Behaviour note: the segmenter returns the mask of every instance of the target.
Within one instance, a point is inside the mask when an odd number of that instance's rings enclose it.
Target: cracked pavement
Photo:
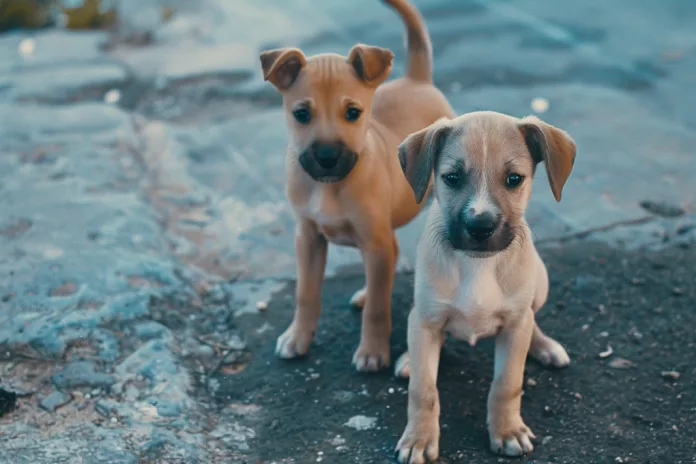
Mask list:
[[[0,463],[87,462],[314,462],[387,462],[405,419],[405,397],[383,391],[402,392],[406,386],[384,375],[368,378],[355,374],[348,365],[359,327],[346,302],[361,280],[358,252],[330,247],[322,329],[310,360],[283,364],[272,357],[273,340],[289,320],[294,273],[293,220],[283,193],[286,130],[279,98],[258,71],[258,51],[275,46],[299,46],[308,54],[326,51],[346,53],[356,41],[389,47],[396,53],[395,76],[403,69],[403,30],[398,18],[376,0],[309,2],[193,2],[169,23],[157,26],[153,44],[128,47],[102,32],[18,31],[0,34],[0,389],[18,404],[0,417]],[[557,331],[567,330],[572,355],[580,355],[579,368],[560,375],[561,391],[581,394],[574,375],[593,376],[608,369],[595,358],[609,332],[619,356],[651,366],[637,380],[655,391],[665,382],[689,404],[672,411],[693,414],[693,369],[676,346],[665,347],[661,364],[647,348],[637,350],[628,331],[666,326],[658,309],[682,308],[683,324],[694,324],[694,248],[696,244],[696,93],[696,37],[693,33],[696,6],[685,0],[639,5],[632,1],[556,3],[546,0],[416,0],[433,37],[436,81],[459,113],[487,108],[519,116],[531,114],[530,101],[544,97],[550,106],[540,117],[568,131],[578,143],[578,158],[560,204],[556,204],[540,173],[527,216],[544,256],[558,273],[552,286],[571,282],[577,301],[557,289],[550,302]],[[533,456],[541,462],[649,462],[647,447],[670,443],[673,455],[650,454],[662,462],[693,462],[693,429],[679,416],[652,435],[631,434],[610,415],[594,424],[620,436],[623,446],[607,445],[612,454],[589,456],[592,443],[579,450],[564,442],[554,451],[544,446]],[[423,215],[399,232],[402,254],[395,298],[404,309],[395,312],[394,353],[402,349],[415,245],[424,221]],[[444,462],[495,462],[479,429],[471,429],[468,442],[442,442]],[[476,377],[450,376],[443,398],[458,398],[456,388],[490,375],[490,353],[477,355]],[[669,268],[655,285],[637,286],[631,282],[649,277],[625,274],[625,263],[647,270],[656,259]],[[652,305],[640,320],[620,308],[603,322],[596,322],[596,305],[646,307]],[[587,410],[562,409],[545,428],[565,428]],[[344,425],[357,415],[378,418],[376,431],[360,431]],[[597,256],[610,262],[600,274],[584,261]],[[548,379],[548,397],[554,399],[552,375],[531,367],[534,377]],[[677,369],[682,377],[667,383],[659,375]],[[604,442],[585,429],[584,439],[602,447]],[[653,343],[669,343],[664,331],[652,335]],[[644,454],[627,454],[640,437]],[[688,345],[688,334],[676,331],[673,339]],[[601,277],[617,284],[613,290],[600,286]],[[617,298],[625,283],[638,289]],[[472,428],[481,411],[466,415]],[[603,395],[589,387],[582,397]],[[481,389],[467,391],[480,403]],[[683,435],[664,437],[675,426]],[[649,415],[630,406],[630,415]],[[537,421],[551,420],[538,409]],[[449,357],[463,360],[458,348]]]

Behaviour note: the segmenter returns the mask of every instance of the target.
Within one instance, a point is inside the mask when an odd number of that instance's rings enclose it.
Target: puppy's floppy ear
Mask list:
[[[442,147],[445,136],[451,132],[452,126],[448,124],[449,118],[443,117],[431,125],[419,131],[409,135],[400,145],[398,149],[400,163],[403,171],[415,195],[417,203],[421,203],[427,191],[439,151]]]
[[[383,48],[361,44],[357,44],[351,50],[348,57],[348,61],[353,67],[358,77],[368,85],[376,87],[388,77],[391,70],[394,55],[390,50]]]
[[[264,77],[264,80],[269,81],[280,91],[286,90],[294,83],[302,69],[306,64],[306,59],[303,53],[299,49],[293,48],[284,48],[265,51],[260,54],[260,59]]]
[[[534,116],[528,116],[520,121],[519,128],[523,136],[528,149],[536,164],[544,161],[550,185],[556,201],[560,202],[563,188],[572,170],[576,154],[576,145],[572,138],[564,131],[548,124]]]

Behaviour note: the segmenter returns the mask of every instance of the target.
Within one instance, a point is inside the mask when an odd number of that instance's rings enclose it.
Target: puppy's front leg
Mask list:
[[[367,294],[362,316],[361,342],[353,357],[353,365],[360,371],[375,371],[390,365],[390,353],[389,340],[391,332],[391,292],[393,283],[398,252],[398,245],[393,231],[389,230],[378,237],[361,250],[365,267]]]
[[[488,399],[488,425],[492,451],[509,456],[517,456],[533,451],[533,446],[530,440],[536,437],[523,421],[520,412],[525,361],[530,345],[535,323],[533,310],[530,309],[524,312],[517,324],[513,327],[503,329],[496,337],[494,377]]]
[[[420,464],[424,463],[426,458],[432,461],[437,460],[439,453],[439,437],[440,433],[439,422],[440,408],[439,397],[436,385],[441,346],[443,340],[442,329],[423,324],[415,307],[409,315],[408,326],[408,352],[410,356],[410,374],[408,397],[408,424],[396,447],[399,463]]]
[[[295,244],[297,259],[297,267],[296,308],[292,323],[288,328],[278,339],[276,347],[276,354],[282,358],[288,359],[306,354],[317,327],[318,320],[321,310],[321,289],[323,281],[326,262],[328,244],[325,238],[318,230],[315,224],[306,220],[300,220],[296,227]]]

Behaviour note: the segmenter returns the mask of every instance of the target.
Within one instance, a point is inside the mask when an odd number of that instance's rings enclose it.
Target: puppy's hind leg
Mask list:
[[[359,290],[354,293],[350,300],[350,304],[356,308],[361,309],[364,307],[367,297],[367,288],[366,286]]]
[[[561,368],[569,365],[570,359],[566,351],[560,343],[543,333],[536,322],[534,330],[529,354],[544,366],[549,367]]]

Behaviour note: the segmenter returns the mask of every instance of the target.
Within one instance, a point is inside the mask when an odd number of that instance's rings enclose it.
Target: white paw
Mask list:
[[[296,357],[305,355],[308,351],[313,337],[313,330],[307,330],[299,329],[295,323],[292,323],[284,333],[278,337],[275,351],[277,356],[284,359],[291,359]]]
[[[387,337],[386,343],[382,342],[377,343],[373,342],[369,342],[362,341],[360,345],[353,356],[352,363],[358,371],[365,372],[375,372],[389,366],[390,362],[390,354],[388,338]]]
[[[439,456],[439,426],[435,417],[435,420],[421,421],[418,425],[413,425],[409,422],[401,438],[398,443],[395,451],[399,464],[424,464],[429,461],[433,462],[437,460]]]
[[[355,307],[362,309],[365,304],[367,296],[367,291],[366,286],[354,293],[350,300],[350,304]]]
[[[491,450],[495,453],[513,457],[531,453],[534,448],[531,440],[537,438],[524,423],[520,417],[508,422],[504,429],[494,430],[489,426],[490,442]]]
[[[563,368],[570,364],[570,358],[566,351],[560,343],[550,338],[546,338],[543,342],[531,347],[530,352],[531,356],[533,357],[544,366],[547,367]]]
[[[405,379],[410,377],[410,358],[408,352],[404,352],[397,360],[395,366],[395,376],[399,378],[405,378]]]

